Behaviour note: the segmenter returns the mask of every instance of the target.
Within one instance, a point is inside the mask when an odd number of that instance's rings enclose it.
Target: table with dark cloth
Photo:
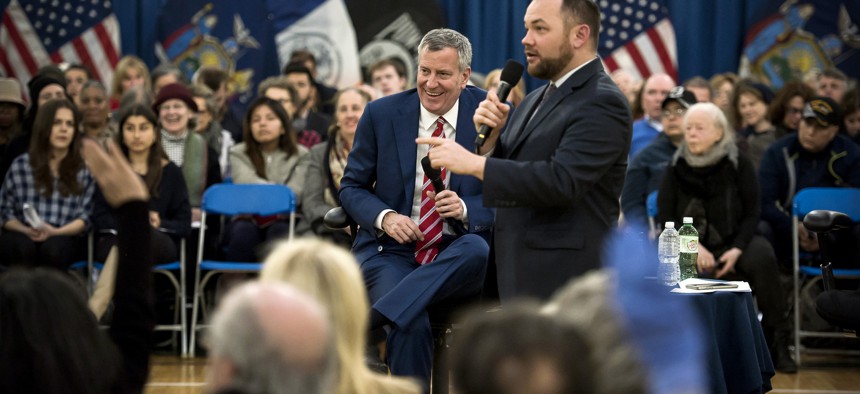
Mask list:
[[[705,331],[704,335],[708,358],[707,362],[711,393],[763,393],[772,390],[770,379],[775,373],[761,326],[758,320],[751,293],[745,292],[716,292],[705,294],[684,294],[683,297],[690,297],[701,317]]]

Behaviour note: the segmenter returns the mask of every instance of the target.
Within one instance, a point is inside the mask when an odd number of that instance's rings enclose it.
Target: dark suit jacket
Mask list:
[[[487,160],[484,175],[484,206],[498,207],[494,235],[494,250],[499,282],[499,292],[503,301],[513,296],[525,295],[546,298],[572,278],[599,266],[604,237],[617,222],[619,211],[619,196],[624,180],[631,137],[631,115],[625,98],[604,71],[599,60],[593,60],[566,80],[529,121],[543,94],[544,87],[529,94],[513,114],[495,149],[493,157]]]
[[[408,217],[411,213],[416,171],[418,124],[420,115],[419,100],[416,88],[376,100],[368,104],[359,122],[352,151],[349,156],[339,195],[343,207],[361,227],[352,249],[361,263],[381,251],[394,252],[405,256],[414,254],[414,243],[401,245],[385,234],[378,236],[373,224],[379,213],[386,209],[392,209]],[[484,207],[482,203],[482,186],[479,180],[471,176],[451,174],[449,189],[455,191],[467,206],[469,222],[468,231],[488,238],[493,219],[493,211]],[[475,109],[486,96],[486,92],[468,85],[460,94],[458,119],[456,127],[456,141],[468,150],[473,151],[476,133],[472,120]]]

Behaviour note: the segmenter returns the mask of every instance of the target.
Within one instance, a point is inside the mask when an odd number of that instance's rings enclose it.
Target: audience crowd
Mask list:
[[[298,218],[294,231],[307,239],[285,242],[290,223],[287,217],[237,216],[226,219],[217,244],[204,254],[236,262],[265,261],[260,281],[241,285],[221,300],[210,330],[211,386],[215,392],[417,393],[427,389],[419,382],[375,372],[366,366],[386,352],[357,260],[347,250],[356,234],[324,225],[326,212],[341,205],[339,190],[360,124],[366,107],[374,101],[407,90],[414,82],[399,59],[385,59],[367,68],[366,84],[336,90],[316,80],[316,60],[308,50],[297,50],[281,74],[260,81],[256,99],[244,109],[232,100],[230,73],[214,67],[201,67],[189,80],[173,65],[148,66],[133,54],[119,59],[113,81],[97,81],[86,67],[76,64],[47,65],[28,81],[0,78],[0,350],[0,392],[76,392],[139,391],[145,381],[154,307],[146,293],[152,290],[146,269],[180,258],[179,239],[191,236],[206,189],[221,182],[284,184],[296,194]],[[647,228],[647,195],[657,191],[659,212],[650,236],[653,241],[665,222],[692,216],[701,240],[697,265],[699,276],[747,280],[755,293],[775,368],[784,373],[797,371],[788,349],[790,338],[788,291],[781,278],[791,276],[792,238],[795,233],[802,250],[813,254],[820,248],[815,233],[792,228],[791,207],[796,192],[809,187],[860,187],[860,92],[855,82],[836,68],[826,68],[810,80],[799,79],[777,86],[727,73],[680,82],[665,74],[654,74],[641,81],[623,69],[610,75],[627,98],[635,119],[626,178],[621,198],[621,226]],[[587,287],[608,287],[612,271],[604,270],[561,292],[549,304],[511,303],[498,312],[473,314],[452,352],[453,380],[462,393],[509,392],[573,393],[648,392],[647,367],[628,335],[623,316]],[[113,323],[105,338],[85,305],[84,290],[62,273],[86,255],[88,232],[94,234],[94,259],[106,262],[111,250],[119,248]],[[831,257],[839,268],[860,260],[860,225],[838,233]],[[499,69],[471,82],[493,91],[499,85]],[[515,109],[527,94],[521,81],[507,98]],[[387,181],[373,178],[361,188],[372,189]],[[47,324],[59,333],[48,342]],[[588,299],[595,310],[577,310]],[[466,226],[480,211],[470,208]],[[380,157],[399,152],[373,152]]]

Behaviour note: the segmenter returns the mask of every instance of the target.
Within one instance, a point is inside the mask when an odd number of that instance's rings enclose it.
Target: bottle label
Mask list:
[[[681,253],[698,253],[698,236],[679,236],[680,244],[680,249],[679,247]]]

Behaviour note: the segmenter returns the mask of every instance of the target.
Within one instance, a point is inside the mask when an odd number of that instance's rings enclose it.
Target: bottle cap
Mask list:
[[[664,228],[674,228],[674,222],[670,221],[668,221],[667,223],[666,221]]]
[[[686,224],[692,224],[693,222],[693,218],[691,217],[684,217],[683,219],[683,223]]]

